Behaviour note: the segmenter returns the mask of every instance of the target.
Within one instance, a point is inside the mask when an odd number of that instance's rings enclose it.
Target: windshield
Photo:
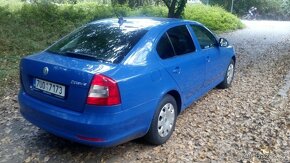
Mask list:
[[[47,50],[51,52],[65,55],[69,55],[75,57],[81,57],[94,59],[109,62],[115,63],[119,63],[124,57],[135,45],[145,34],[148,30],[127,26],[121,26],[111,23],[97,23],[95,24],[89,24],[83,27],[57,42]]]

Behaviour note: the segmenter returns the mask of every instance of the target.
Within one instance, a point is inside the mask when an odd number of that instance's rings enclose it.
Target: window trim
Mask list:
[[[170,38],[167,31],[168,31],[168,29],[165,33],[167,37],[167,38],[169,41],[174,53],[174,57],[177,56],[176,51]]]

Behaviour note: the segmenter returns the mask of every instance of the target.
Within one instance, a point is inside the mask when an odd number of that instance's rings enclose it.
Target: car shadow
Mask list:
[[[65,162],[78,162],[81,160],[86,162],[89,161],[98,162],[102,162],[105,160],[113,161],[117,161],[123,157],[124,153],[130,151],[134,152],[139,151],[143,149],[149,149],[155,147],[147,144],[142,138],[136,139],[120,145],[114,147],[106,148],[100,148],[92,146],[82,144],[61,138],[47,132],[41,129],[40,129],[32,136],[26,138],[25,145],[25,158],[29,157],[33,153],[38,152],[38,158],[41,160],[48,156],[50,159],[49,161],[61,162],[65,160]]]

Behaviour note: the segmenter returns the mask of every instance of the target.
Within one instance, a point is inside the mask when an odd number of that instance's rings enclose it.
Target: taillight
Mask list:
[[[119,90],[118,85],[114,80],[106,76],[100,74],[96,74],[93,79],[91,85],[88,95],[87,100],[87,104],[94,105],[100,105],[105,106],[116,105],[121,103]]]

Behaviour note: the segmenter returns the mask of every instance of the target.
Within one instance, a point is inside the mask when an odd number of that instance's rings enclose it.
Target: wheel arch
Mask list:
[[[177,107],[177,115],[179,115],[181,111],[182,105],[182,100],[180,95],[178,91],[174,90],[170,90],[172,91],[168,91],[166,94],[173,96],[173,97],[176,101],[178,109]]]
[[[236,62],[236,56],[234,56],[236,55],[232,56],[232,60],[233,60],[235,64]]]

